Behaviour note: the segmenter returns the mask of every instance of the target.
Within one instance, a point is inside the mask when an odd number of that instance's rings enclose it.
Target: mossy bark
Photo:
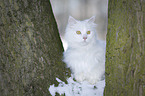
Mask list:
[[[50,96],[49,90],[48,89],[51,84],[56,84],[57,86],[57,81],[54,79],[57,77],[64,81],[65,81],[66,75],[70,71],[65,68],[65,64],[62,61],[62,57],[63,49],[54,17],[52,11],[51,7],[50,2],[49,0],[1,0],[0,3],[0,96]]]
[[[104,96],[145,96],[145,29],[145,16],[144,18],[145,12],[145,1],[143,0],[109,0],[108,9],[108,31],[107,36],[106,57],[106,85],[104,93]]]

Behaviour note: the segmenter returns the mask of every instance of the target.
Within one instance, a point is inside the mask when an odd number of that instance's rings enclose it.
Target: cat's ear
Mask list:
[[[95,21],[96,16],[93,16],[89,19],[87,19],[87,22],[90,23],[94,23]]]
[[[68,23],[69,25],[73,25],[77,23],[77,20],[75,19],[71,16],[69,16]]]

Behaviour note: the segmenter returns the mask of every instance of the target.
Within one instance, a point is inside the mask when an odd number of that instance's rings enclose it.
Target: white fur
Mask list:
[[[76,80],[80,82],[85,80],[92,84],[94,84],[100,80],[101,80],[104,75],[105,69],[105,43],[101,43],[98,39],[97,41],[96,27],[96,24],[94,23],[95,19],[95,17],[82,21],[75,20],[73,17],[69,17],[69,19],[68,24],[66,28],[65,39],[66,40],[68,44],[68,48],[67,49],[64,53],[64,60],[63,60],[71,70],[74,75]],[[76,31],[81,31],[81,34],[76,34]],[[91,31],[91,34],[86,34],[87,31]],[[87,38],[85,41],[82,36],[86,36]]]

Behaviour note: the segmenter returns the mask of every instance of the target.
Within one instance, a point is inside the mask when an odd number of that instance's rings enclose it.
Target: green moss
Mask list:
[[[17,3],[15,2],[14,1],[14,6],[15,10],[19,10],[19,7]]]
[[[135,2],[130,0],[128,1],[121,0],[117,1],[112,0],[114,1],[109,1],[109,6],[108,15],[109,13],[108,24],[107,42],[106,53],[106,81],[105,96],[143,96],[144,94],[145,93],[139,91],[139,89],[143,91],[143,88],[138,86],[144,86],[144,85],[139,83],[141,79],[141,82],[145,80],[140,78],[144,72],[140,70],[143,70],[143,68],[145,60],[143,59],[144,55],[144,53],[142,49],[144,49],[143,45],[145,44],[144,40],[141,44],[141,41],[145,39],[144,37],[140,35],[140,34],[144,35],[143,30],[141,26],[144,26],[141,19],[138,18],[142,18],[143,14],[137,13],[139,12],[143,13],[143,10],[135,10],[139,8],[141,8],[136,4],[141,4],[143,7],[143,2],[137,1]]]

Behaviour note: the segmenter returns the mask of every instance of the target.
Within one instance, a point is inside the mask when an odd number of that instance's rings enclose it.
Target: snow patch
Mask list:
[[[66,83],[62,81],[58,78],[55,79],[59,82],[59,83],[58,87],[55,87],[54,84],[49,87],[49,90],[52,96],[56,96],[55,95],[56,92],[60,94],[61,96],[61,94],[65,94],[65,96],[103,96],[103,94],[105,86],[105,80],[100,81],[96,84],[95,85],[91,85],[86,81],[84,81],[80,83],[73,80],[73,77],[71,77],[67,79],[68,84],[64,84]]]

